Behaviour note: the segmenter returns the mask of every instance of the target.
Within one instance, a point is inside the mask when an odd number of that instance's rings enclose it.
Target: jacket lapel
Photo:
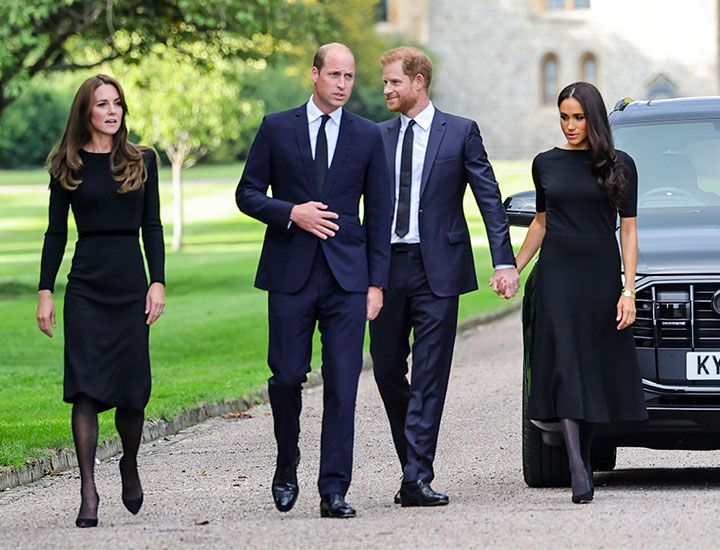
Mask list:
[[[296,140],[303,166],[303,173],[306,175],[305,180],[312,197],[317,197],[317,186],[315,174],[315,167],[312,156],[312,152],[310,144],[308,123],[307,116],[307,105],[304,104],[295,110],[295,116],[294,125]]]
[[[433,164],[446,131],[446,123],[444,114],[440,111],[436,109],[431,126],[423,169],[421,181],[420,198],[426,187]]]
[[[401,123],[400,117],[397,117],[394,121],[386,126],[384,136],[383,134],[386,158],[388,166],[388,171],[391,179],[393,192],[391,193],[393,210],[395,203],[395,178],[397,145]]]
[[[332,161],[328,172],[326,181],[323,190],[322,195],[326,195],[333,186],[337,178],[337,174],[341,171],[346,156],[351,147],[352,140],[354,132],[353,116],[344,109],[343,109],[338,137]]]

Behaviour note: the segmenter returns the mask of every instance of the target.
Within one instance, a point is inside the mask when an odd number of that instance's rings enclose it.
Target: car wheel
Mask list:
[[[616,465],[617,447],[613,445],[603,444],[597,444],[592,446],[591,456],[593,471],[610,471],[614,469]]]
[[[525,411],[527,403],[527,395],[526,384],[523,382],[523,409],[522,444],[523,474],[526,484],[531,487],[568,487],[570,483],[570,475],[566,450],[564,444],[554,446],[546,444],[543,440],[542,431],[526,418]]]

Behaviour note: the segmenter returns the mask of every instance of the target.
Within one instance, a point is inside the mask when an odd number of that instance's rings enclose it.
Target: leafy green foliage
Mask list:
[[[60,94],[49,87],[41,85],[27,90],[18,100],[7,109],[0,120],[0,167],[12,168],[42,165],[51,149],[63,132],[72,97],[68,94]]]
[[[0,89],[0,114],[26,87],[33,76],[40,73],[96,67],[110,60],[121,59],[129,63],[138,63],[158,43],[184,52],[189,44],[203,42],[216,45],[221,55],[241,59],[260,59],[288,49],[293,40],[304,40],[311,29],[324,29],[323,10],[309,0],[158,0],[114,0],[25,0],[0,2]],[[204,61],[200,55],[196,60],[201,65]]]
[[[246,75],[259,72],[246,62],[226,60],[218,56],[212,57],[208,54],[210,47],[202,46],[203,54],[206,58],[206,67],[202,70],[174,50],[159,46],[136,65],[113,64],[113,72],[127,90],[127,98],[129,111],[128,126],[140,136],[142,142],[161,148],[173,164],[177,161],[187,166],[194,164],[207,153],[225,143],[235,144],[239,148],[248,148],[253,133],[263,116],[262,102],[245,98],[244,89]]]

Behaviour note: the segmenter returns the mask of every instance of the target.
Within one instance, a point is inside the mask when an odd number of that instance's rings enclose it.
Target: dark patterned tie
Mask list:
[[[322,121],[317,135],[315,155],[315,164],[316,176],[319,190],[322,191],[324,186],[328,171],[328,156],[327,139],[325,131],[326,122],[331,118],[325,113],[322,117]]]
[[[395,232],[398,237],[403,237],[409,232],[410,206],[411,187],[412,173],[412,153],[414,132],[412,128],[415,123],[415,120],[410,120],[406,129],[403,141],[400,171],[399,192],[396,226]]]

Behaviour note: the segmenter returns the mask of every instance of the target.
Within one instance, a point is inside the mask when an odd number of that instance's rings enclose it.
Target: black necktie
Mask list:
[[[328,171],[328,156],[327,139],[325,131],[326,122],[331,118],[325,113],[322,117],[322,121],[317,135],[315,155],[315,165],[316,175],[319,189],[321,192],[324,186]]]
[[[403,237],[409,232],[410,205],[412,170],[412,153],[414,132],[412,128],[415,123],[415,120],[410,120],[405,132],[402,147],[402,151],[400,171],[398,207],[395,232],[398,237]]]

